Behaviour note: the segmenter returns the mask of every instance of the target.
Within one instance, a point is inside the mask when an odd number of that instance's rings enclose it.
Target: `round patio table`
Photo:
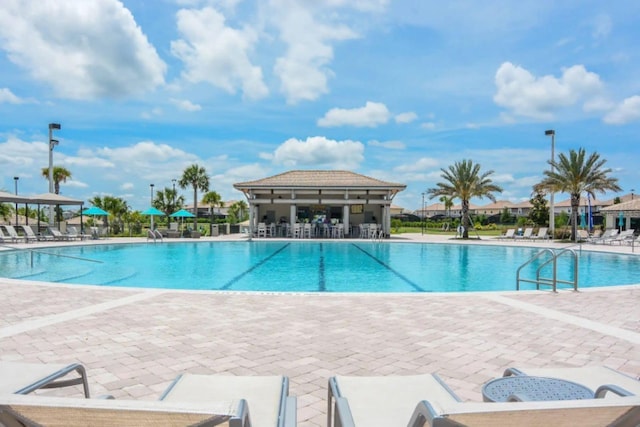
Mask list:
[[[487,382],[482,388],[483,400],[487,402],[503,402],[515,400],[532,401],[569,400],[591,399],[594,398],[594,392],[588,388],[580,384],[565,380],[554,378],[530,376],[523,375],[521,376],[510,376],[498,378]]]

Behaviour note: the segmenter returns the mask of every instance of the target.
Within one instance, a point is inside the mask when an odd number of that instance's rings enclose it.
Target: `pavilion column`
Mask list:
[[[345,235],[349,235],[349,228],[350,220],[349,215],[350,209],[349,205],[344,205],[343,208],[343,215],[344,231]]]
[[[390,223],[390,205],[384,205],[383,208],[383,220],[382,222],[383,226],[383,230],[385,234],[386,235],[390,235],[390,228],[391,230]]]
[[[296,220],[297,208],[295,204],[292,204],[290,207],[290,222],[291,230],[293,230],[294,225],[296,222]]]

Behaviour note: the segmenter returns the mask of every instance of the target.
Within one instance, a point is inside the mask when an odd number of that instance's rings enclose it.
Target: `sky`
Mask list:
[[[546,0],[429,1],[425,0],[1,0],[0,15],[0,188],[13,193],[18,175],[18,194],[33,195],[48,192],[48,183],[40,171],[48,166],[48,123],[61,124],[52,136],[60,142],[53,150],[53,165],[67,167],[73,177],[61,185],[61,194],[86,201],[96,196],[122,197],[135,210],[148,208],[152,190],[170,188],[186,167],[197,162],[210,175],[210,188],[227,200],[244,199],[232,184],[299,169],[347,170],[407,186],[393,202],[409,211],[422,208],[423,193],[441,180],[441,169],[468,158],[479,164],[503,190],[496,199],[517,202],[530,199],[533,184],[540,181],[551,157],[551,139],[544,130],[555,129],[554,154],[580,149],[601,154],[624,192],[601,195],[602,200],[640,190],[640,24],[640,1]],[[189,204],[193,201],[192,189],[179,190]],[[471,201],[481,205],[491,202],[486,199]],[[556,195],[556,202],[569,196]],[[439,201],[426,199],[426,206]]]

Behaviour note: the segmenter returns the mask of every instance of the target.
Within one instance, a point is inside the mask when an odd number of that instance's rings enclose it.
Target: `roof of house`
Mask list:
[[[363,175],[348,171],[340,170],[294,170],[258,180],[243,182],[234,184],[235,189],[264,188],[328,188],[326,187],[341,188],[390,189],[401,190],[405,189],[407,185],[397,183],[387,182]]]

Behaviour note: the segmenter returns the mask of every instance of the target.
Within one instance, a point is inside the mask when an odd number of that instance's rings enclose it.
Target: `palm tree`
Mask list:
[[[581,148],[577,151],[571,149],[568,156],[563,153],[558,154],[558,160],[548,160],[551,170],[544,170],[544,179],[533,187],[535,192],[564,192],[570,194],[571,202],[571,209],[572,237],[575,242],[577,238],[577,218],[581,196],[585,192],[595,199],[595,192],[604,193],[608,191],[621,191],[617,179],[607,176],[613,171],[609,168],[603,169],[606,160],[600,158],[599,153],[595,152],[587,156],[585,148]]]
[[[190,186],[193,188],[194,196],[194,223],[193,228],[197,231],[197,214],[198,210],[197,205],[197,198],[198,190],[208,191],[209,187],[209,178],[204,167],[194,164],[185,169],[182,176],[178,182],[179,186],[184,189]]]
[[[453,205],[453,197],[442,196],[438,199],[444,205],[445,211],[447,217],[450,217],[450,210]]]
[[[229,208],[228,222],[233,223],[238,223],[244,221],[246,218],[246,214],[248,211],[248,207],[245,201],[238,201],[233,203]]]
[[[224,207],[224,203],[221,198],[220,194],[214,191],[211,191],[206,193],[203,197],[203,203],[209,205],[209,214],[212,223],[213,221],[213,207],[217,206],[220,207]]]
[[[106,211],[114,218],[114,222],[117,222],[118,229],[114,230],[116,232],[123,228],[124,223],[123,218],[125,214],[129,211],[129,207],[126,201],[123,199],[111,196],[105,196],[101,198],[100,196],[96,196],[88,201],[94,205]],[[109,227],[108,217],[104,217],[103,220],[104,226]]]
[[[54,166],[52,173],[54,186],[54,190],[55,194],[59,194],[60,188],[60,183],[65,182],[73,176],[70,171],[63,167],[58,166]],[[42,168],[42,175],[45,179],[49,180],[49,168]]]
[[[172,223],[170,215],[180,209],[184,206],[184,196],[180,195],[179,197],[177,194],[177,190],[167,187],[164,188],[166,189],[157,191],[153,200],[152,205],[166,214],[168,219],[168,224]]]
[[[468,232],[471,222],[469,214],[469,202],[472,197],[486,197],[495,202],[495,198],[492,193],[495,192],[502,192],[502,188],[492,182],[489,176],[495,172],[491,170],[481,174],[479,164],[474,164],[472,160],[464,160],[458,162],[446,169],[441,169],[442,173],[441,177],[447,181],[435,184],[437,187],[428,189],[427,192],[431,199],[441,196],[451,197],[451,201],[456,198],[461,199],[462,214],[461,223],[464,229],[463,234],[464,239],[468,239]]]

